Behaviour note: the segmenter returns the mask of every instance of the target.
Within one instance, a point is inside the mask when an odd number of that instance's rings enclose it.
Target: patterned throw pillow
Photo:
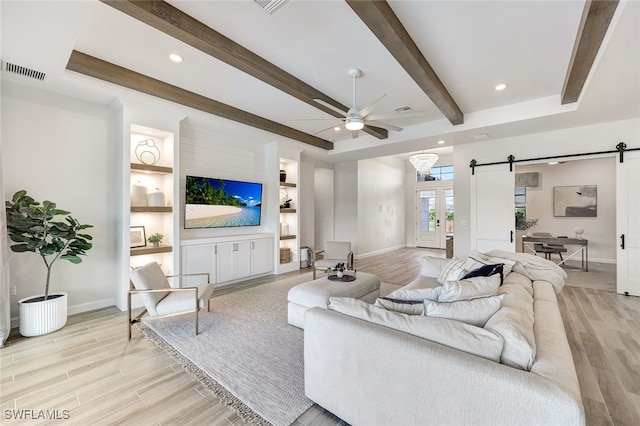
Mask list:
[[[376,300],[374,306],[379,307],[391,311],[393,311],[410,315],[423,315],[424,311],[424,306],[423,301],[410,301],[406,300],[396,299],[385,297],[381,297]]]
[[[437,282],[442,285],[448,281],[455,280],[459,280],[467,271],[464,269],[465,261],[454,257],[445,265],[440,274],[437,278]]]
[[[503,262],[498,264],[485,265],[479,268],[473,270],[464,275],[461,279],[465,279],[475,277],[487,277],[491,276],[495,274],[500,274],[500,284],[502,285],[504,278],[503,272],[504,266]]]
[[[503,271],[503,275],[506,277],[511,271],[516,262],[512,260],[501,258],[495,257],[491,257],[479,252],[474,250],[472,251],[467,260],[464,264],[464,269],[468,272],[479,268],[485,265],[493,264],[497,264],[501,263],[504,264]]]

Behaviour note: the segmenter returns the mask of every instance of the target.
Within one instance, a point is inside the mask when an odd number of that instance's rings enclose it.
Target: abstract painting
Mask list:
[[[585,185],[583,186],[564,186],[554,187],[554,217],[597,217],[597,185]]]

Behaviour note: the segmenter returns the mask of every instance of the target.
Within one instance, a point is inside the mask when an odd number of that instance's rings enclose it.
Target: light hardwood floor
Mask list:
[[[7,418],[16,409],[46,410],[61,417],[68,414],[67,424],[205,425],[235,425],[244,423],[237,415],[214,398],[163,351],[134,331],[134,338],[128,342],[126,335],[126,314],[114,307],[72,316],[64,328],[52,334],[33,338],[21,338],[15,330],[0,353],[0,401],[2,424],[47,424],[53,422],[44,420],[29,421]],[[615,268],[611,265],[591,263],[589,273],[567,268],[568,276],[567,285],[558,298],[579,378],[589,425],[640,425],[640,298],[620,296],[615,293]],[[356,269],[378,275],[382,281],[404,285],[418,274],[420,267],[419,258],[426,254],[442,256],[442,252],[423,249],[402,249],[356,261]],[[323,410],[314,407],[298,419],[297,425],[312,426],[341,423],[339,419]],[[292,276],[288,275],[248,281],[239,287],[253,286]],[[220,295],[231,290],[226,289],[215,294]]]

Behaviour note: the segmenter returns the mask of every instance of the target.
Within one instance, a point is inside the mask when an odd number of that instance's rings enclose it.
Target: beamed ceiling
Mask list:
[[[439,139],[450,145],[489,139],[635,117],[640,115],[638,53],[640,49],[640,8],[636,1],[366,1],[356,0],[290,1],[270,15],[252,0],[220,1],[174,1],[89,0],[81,2],[46,1],[0,2],[2,23],[2,60],[46,73],[47,79],[37,82],[3,71],[3,80],[39,87],[104,103],[131,93],[143,93],[241,124],[237,132],[268,142],[285,138],[302,142],[311,155],[330,160],[364,158],[434,148]],[[378,101],[368,117],[372,122],[359,132],[344,130],[344,113],[353,106],[351,68],[360,68],[363,74],[356,82],[356,110]],[[183,63],[172,63],[168,57],[172,52],[183,56]],[[493,89],[500,82],[508,85],[502,92]]]

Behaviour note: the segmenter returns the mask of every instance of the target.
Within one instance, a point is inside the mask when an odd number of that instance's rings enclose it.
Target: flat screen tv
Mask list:
[[[185,207],[185,229],[208,228],[219,228],[253,226],[259,226],[261,219],[262,184],[258,183],[237,181],[225,179],[190,176],[186,176]]]

